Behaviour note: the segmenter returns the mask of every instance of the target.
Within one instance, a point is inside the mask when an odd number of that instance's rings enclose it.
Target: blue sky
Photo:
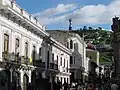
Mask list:
[[[77,29],[82,27],[86,25],[87,26],[99,27],[100,26],[106,29],[110,30],[110,26],[112,22],[112,17],[116,16],[114,15],[120,16],[119,5],[120,7],[120,0],[16,0],[17,4],[19,5],[27,11],[35,16],[39,19],[40,23],[46,25],[47,29],[68,29],[68,19],[71,18],[72,18],[72,25],[73,29]]]

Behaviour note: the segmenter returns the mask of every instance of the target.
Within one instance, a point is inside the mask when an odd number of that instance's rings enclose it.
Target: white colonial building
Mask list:
[[[33,84],[36,88],[40,88],[44,85],[47,85],[44,83],[50,83],[45,80],[47,80],[52,82],[56,77],[56,76],[64,83],[65,79],[69,84],[70,80],[70,74],[69,70],[70,66],[70,61],[69,61],[71,53],[69,49],[68,49],[63,45],[54,40],[46,31],[45,33],[45,27],[40,24],[37,19],[32,17],[33,16],[29,14],[15,3],[9,0],[0,0],[0,42],[1,40],[0,47],[0,89],[3,88],[6,90],[9,90],[12,86],[16,88],[19,84],[24,89],[22,90],[27,90],[27,87],[29,83],[33,83]],[[44,80],[45,82],[41,81]],[[52,84],[51,87],[52,89]]]
[[[70,72],[69,68],[70,70],[70,57],[71,53],[70,50],[61,44],[54,40],[55,42],[55,43],[52,48],[52,60],[54,61],[51,61],[58,65],[58,68],[59,72],[56,76],[58,80],[59,79],[60,80],[62,84],[66,81],[69,85],[70,83],[70,74],[71,76]]]
[[[66,46],[66,47],[72,51],[72,54],[70,58],[70,65],[71,79],[70,77],[71,82],[78,81],[83,81],[84,70],[85,71],[89,71],[84,69],[88,69],[86,67],[87,63],[86,65],[86,45],[85,43],[78,34],[68,31],[54,30],[48,30],[47,32],[55,39],[59,42]]]

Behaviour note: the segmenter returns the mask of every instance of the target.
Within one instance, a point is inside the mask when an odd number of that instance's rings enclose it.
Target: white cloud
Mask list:
[[[36,13],[35,16],[39,16],[38,17],[41,23],[48,25],[47,24],[61,23],[65,23],[66,19],[71,18],[73,19],[73,24],[79,25],[84,24],[111,24],[112,17],[113,18],[116,14],[116,16],[120,16],[120,9],[119,11],[120,5],[120,0],[113,0],[112,2],[107,5],[87,5],[80,8],[77,8],[80,6],[75,4],[71,4],[63,5],[65,4],[60,4],[55,8],[51,8],[46,10],[42,12]]]

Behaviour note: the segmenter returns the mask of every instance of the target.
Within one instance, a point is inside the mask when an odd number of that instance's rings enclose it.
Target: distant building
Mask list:
[[[89,70],[88,68],[89,74],[89,79],[91,79],[91,78],[95,79],[96,76],[99,75],[99,67],[98,69],[99,65],[99,53],[96,49],[94,45],[90,44],[87,45],[86,54],[87,58],[91,59],[89,61]],[[93,78],[93,77],[94,77],[95,78]]]
[[[70,32],[71,31],[53,30],[48,30],[47,32],[56,40],[64,45],[73,52],[72,53],[72,54],[70,58],[70,70],[71,74],[70,78],[71,76],[70,80],[71,82],[80,81],[82,82],[83,80],[83,75],[84,71],[86,71],[88,70],[85,70],[86,62],[85,64],[86,58],[86,45],[85,43],[78,34]]]

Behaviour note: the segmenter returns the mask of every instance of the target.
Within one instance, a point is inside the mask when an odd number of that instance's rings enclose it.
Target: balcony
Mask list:
[[[45,68],[45,62],[43,62],[40,60],[33,60],[33,65],[37,67],[44,68]]]
[[[50,63],[49,65],[49,69],[59,70],[58,69],[58,65],[53,63]]]
[[[15,63],[19,64],[17,63],[21,63],[21,60],[19,55],[14,53],[10,53],[4,52],[2,54],[3,61],[8,62]]]
[[[0,3],[0,4],[4,6],[3,7],[4,9],[6,5],[7,6],[14,10],[16,12],[20,15],[22,15],[25,19],[29,20],[32,24],[37,25],[37,27],[41,29],[45,29],[46,28],[42,26],[36,18],[32,17],[32,15],[28,13],[19,6],[15,3],[17,2],[13,2],[12,0],[1,0]],[[1,7],[2,7],[3,6],[1,6]]]
[[[21,64],[23,64],[30,65],[30,61],[28,57],[25,58],[23,55],[21,58]]]
[[[32,65],[32,63],[30,63],[30,59],[28,57],[26,58],[23,56],[19,56],[19,54],[15,54],[14,52],[12,53],[8,53],[4,52],[2,53],[3,63],[4,61],[7,62],[15,64],[19,64]]]

